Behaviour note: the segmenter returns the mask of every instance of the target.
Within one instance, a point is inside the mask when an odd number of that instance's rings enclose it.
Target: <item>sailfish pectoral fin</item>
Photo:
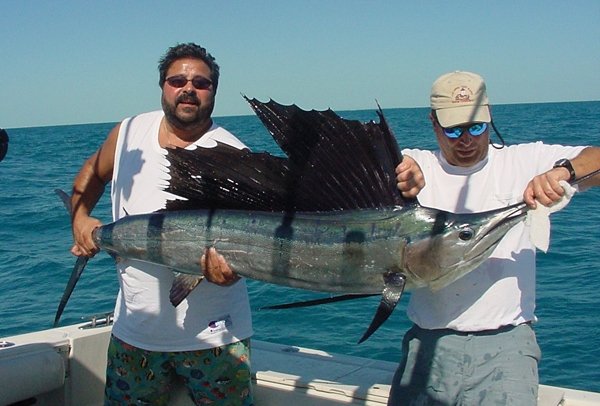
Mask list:
[[[193,275],[189,274],[184,274],[175,272],[175,277],[172,284],[169,297],[171,304],[176,308],[204,278],[204,276]]]
[[[369,327],[358,342],[360,344],[369,338],[389,317],[395,308],[401,297],[406,283],[406,276],[397,272],[389,272],[384,275],[385,287],[383,291],[381,300],[375,315]]]

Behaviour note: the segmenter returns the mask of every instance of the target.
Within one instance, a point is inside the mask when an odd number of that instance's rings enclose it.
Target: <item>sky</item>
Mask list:
[[[426,107],[432,82],[441,74],[455,70],[470,70],[485,77],[491,104],[600,100],[600,0],[461,1],[423,0],[416,1],[294,0],[139,1],[133,0],[0,0],[0,128],[11,128],[71,124],[116,122],[138,113],[160,109],[160,89],[158,85],[158,61],[167,49],[177,43],[194,42],[207,48],[222,68],[214,116],[249,115],[253,113],[241,95],[314,109],[352,110],[376,108],[376,100],[383,108]]]

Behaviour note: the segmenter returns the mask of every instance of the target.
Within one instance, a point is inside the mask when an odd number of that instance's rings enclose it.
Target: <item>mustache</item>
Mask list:
[[[200,102],[196,94],[194,93],[182,93],[176,100],[176,104],[183,103],[187,103],[200,104]]]

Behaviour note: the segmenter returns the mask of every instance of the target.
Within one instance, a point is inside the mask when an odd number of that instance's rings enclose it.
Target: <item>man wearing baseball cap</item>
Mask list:
[[[531,227],[522,222],[509,231],[486,261],[476,269],[437,292],[423,287],[412,292],[407,312],[414,324],[404,337],[401,362],[393,380],[388,405],[491,405],[536,405],[538,389],[538,363],[541,355],[532,326],[535,321],[535,258],[536,246],[530,237]],[[504,147],[490,143],[490,128],[494,129],[485,83],[482,77],[472,72],[456,71],[442,75],[433,83],[430,100],[431,106],[430,119],[440,149],[433,151],[408,149],[403,151],[405,158],[396,169],[398,188],[404,191],[413,189],[420,203],[425,206],[456,213],[482,212],[525,201],[531,208],[551,205],[562,200],[570,186],[562,181],[569,182],[599,169],[600,147],[549,145],[542,142],[521,144]],[[596,174],[579,185],[585,187],[600,185],[600,175]]]

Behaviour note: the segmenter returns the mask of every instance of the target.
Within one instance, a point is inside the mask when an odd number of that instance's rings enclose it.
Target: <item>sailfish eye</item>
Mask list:
[[[460,240],[467,241],[474,237],[474,232],[470,227],[466,227],[461,230],[460,229],[459,236],[458,234]]]

